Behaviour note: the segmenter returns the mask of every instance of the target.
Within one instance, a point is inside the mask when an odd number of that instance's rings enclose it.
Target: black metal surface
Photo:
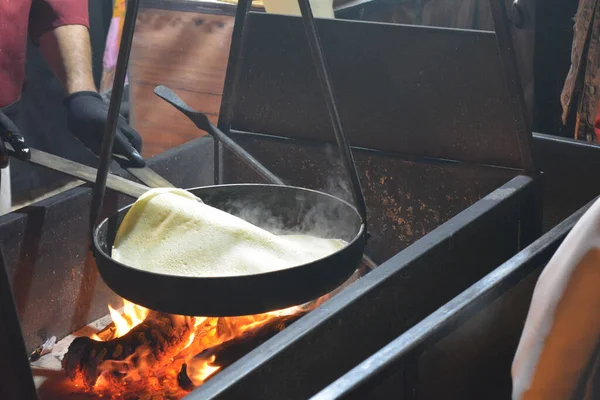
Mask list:
[[[532,136],[531,121],[527,119],[528,114],[527,107],[525,102],[521,80],[510,25],[510,21],[506,9],[504,0],[491,0],[489,1],[495,28],[496,37],[501,58],[513,116],[523,168],[526,173],[531,173],[536,171],[532,155]]]
[[[99,224],[94,234],[94,252],[99,272],[106,284],[119,295],[135,303],[151,309],[180,315],[231,316],[256,314],[301,304],[326,294],[339,286],[350,277],[360,263],[366,241],[366,230],[361,217],[353,206],[335,197],[311,190],[287,186],[252,184],[201,187],[189,190],[207,204],[246,219],[250,215],[257,215],[248,222],[270,230],[275,219],[280,225],[279,230],[285,232],[304,232],[344,239],[348,244],[342,249],[328,256],[306,264],[266,273],[237,276],[203,278],[160,274],[126,266],[113,260],[110,256],[117,229],[129,208],[125,208]]]
[[[106,189],[106,181],[109,172],[113,154],[113,148],[124,90],[129,60],[139,5],[140,0],[129,0],[127,4],[120,42],[119,51],[115,71],[106,125],[103,138],[99,160],[98,171],[92,199],[92,203],[90,214],[91,228],[99,221]]]
[[[313,399],[372,399],[374,393],[385,387],[386,392],[383,397],[397,391],[398,387],[403,387],[403,398],[413,398],[411,394],[423,382],[428,381],[426,376],[413,376],[409,381],[403,372],[419,359],[419,355],[455,331],[479,313],[487,309],[489,313],[494,302],[529,276],[545,265],[574,225],[595,200],[579,210],[546,234],[419,323],[358,365],[317,394]],[[445,369],[445,382],[455,379],[458,370],[467,371],[471,374],[471,392],[458,394],[444,387],[445,393],[444,398],[473,398],[477,389],[478,398],[510,398],[510,380],[502,389],[502,393],[498,393],[498,386],[490,385],[482,391],[482,384],[475,379],[477,363],[469,365],[453,365],[454,369]],[[510,359],[513,353],[508,353],[509,362],[494,370],[504,371],[503,375],[508,376],[510,369]],[[453,352],[445,355],[446,359],[460,359],[461,348],[454,348]],[[422,392],[413,397],[422,399],[429,397]],[[499,376],[487,380],[502,380]],[[468,347],[468,343],[463,341],[461,346]],[[488,348],[486,352],[494,352],[494,349]],[[510,330],[510,326],[504,325],[505,329]]]
[[[514,170],[429,159],[401,157],[395,154],[354,149],[354,154],[369,213],[368,230],[370,237],[365,251],[378,263],[384,262],[411,244],[516,176],[519,172]],[[352,195],[344,181],[344,168],[335,156],[335,147],[284,139],[235,133],[230,136],[265,164],[278,176],[291,185],[327,192],[351,203]],[[225,167],[225,183],[264,182],[261,178],[229,152],[225,152],[223,159]]]
[[[11,287],[8,277],[2,252],[0,249],[0,349],[2,349],[2,357],[0,357],[0,372],[1,376],[0,389],[0,398],[4,400],[32,400],[36,399],[36,392],[30,369],[26,350],[18,317]]]
[[[536,133],[534,133],[534,148],[536,156],[536,162],[543,173],[544,221],[544,230],[547,231],[576,211],[582,206],[600,194],[600,181],[595,178],[600,168],[600,146],[570,139]]]
[[[503,78],[502,66],[494,33],[340,20],[316,20],[317,25],[339,102],[339,109],[350,145],[417,156],[424,156],[518,168],[524,167],[506,85]],[[310,63],[310,52],[303,33],[302,19],[295,17],[249,12],[246,23],[241,69],[245,79],[239,83],[236,109],[231,129],[302,139],[333,142],[334,138],[314,67]],[[523,158],[528,157],[524,148]]]
[[[521,203],[538,189],[535,181],[527,177],[519,176],[398,254],[306,316],[220,373],[190,394],[187,399],[244,399],[250,392],[253,398],[306,399],[315,393],[431,313],[513,255],[518,246],[522,212]]]
[[[323,53],[323,49],[310,4],[309,0],[298,0],[304,26],[314,64],[322,91],[326,106],[344,167],[352,185],[352,192],[354,199],[354,203],[365,225],[367,221],[367,212],[364,198],[351,150],[347,142],[339,112],[337,102],[328,67]]]

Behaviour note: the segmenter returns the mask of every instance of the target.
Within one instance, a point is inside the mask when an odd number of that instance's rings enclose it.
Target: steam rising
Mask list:
[[[349,206],[333,199],[315,203],[298,194],[295,199],[295,207],[284,207],[279,209],[283,212],[277,213],[252,200],[236,200],[228,202],[220,208],[263,229],[277,235],[294,234],[302,234],[322,238],[338,238],[349,242],[358,234],[359,220],[357,215],[353,216]]]
[[[324,238],[341,238],[348,242],[354,239],[358,232],[360,224],[357,213],[353,211],[350,207],[354,208],[352,192],[345,176],[344,170],[337,154],[336,146],[326,146],[326,152],[330,165],[326,167],[328,171],[340,171],[342,176],[328,176],[321,191],[332,195],[338,199],[326,198],[316,203],[312,200],[312,196],[307,196],[301,193],[296,193],[295,203],[285,199],[271,207],[253,199],[238,199],[229,201],[219,206],[225,211],[277,235],[288,234],[301,234]],[[342,203],[340,199],[344,201],[349,204]]]

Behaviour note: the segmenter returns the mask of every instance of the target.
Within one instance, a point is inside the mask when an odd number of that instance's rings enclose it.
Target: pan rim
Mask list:
[[[356,242],[364,237],[366,241],[366,222],[362,221],[359,229],[353,239],[340,249],[326,256],[307,263],[297,265],[273,271],[251,274],[224,276],[216,276],[204,277],[181,275],[167,274],[144,270],[124,264],[115,260],[102,249],[98,241],[100,229],[107,223],[109,219],[132,207],[133,203],[119,209],[114,213],[102,220],[94,229],[93,241],[94,253],[94,257],[98,253],[103,257],[119,267],[139,273],[148,274],[157,278],[178,279],[188,279],[198,281],[226,281],[236,279],[258,279],[276,274],[289,273],[317,262],[321,262],[346,250]],[[360,220],[362,219],[357,209],[350,203],[336,196],[317,190],[288,185],[249,183],[243,183],[239,184],[229,184],[201,186],[183,190],[189,191],[222,187],[249,187],[247,186],[277,187],[289,189],[294,189],[306,192],[311,192],[318,195],[325,196],[342,203],[350,208]]]

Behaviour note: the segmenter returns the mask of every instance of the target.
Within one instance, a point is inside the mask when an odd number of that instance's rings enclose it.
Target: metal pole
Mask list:
[[[243,36],[247,15],[252,6],[252,0],[239,0],[236,11],[231,43],[221,104],[219,114],[218,128],[227,134],[230,130],[233,116],[237,102],[236,95],[240,72],[240,65],[242,61],[243,41]],[[215,184],[220,184],[222,179],[221,172],[221,160],[222,148],[219,141],[215,137],[214,148],[214,178]]]
[[[515,122],[517,138],[524,171],[527,173],[535,173],[537,171],[532,154],[533,149],[532,140],[532,131],[525,102],[521,80],[515,52],[513,39],[510,27],[510,21],[506,9],[504,0],[489,0],[491,10],[493,19],[498,47],[506,81],[512,114]]]
[[[320,41],[309,0],[297,0],[301,11],[306,33],[314,63],[323,92],[324,97],[332,124],[334,132],[343,162],[352,184],[353,191],[353,195],[357,209],[364,223],[366,223],[366,219],[367,213],[366,206],[351,150],[346,140],[336,102],[335,95]]]
[[[139,0],[128,0],[116,67],[106,125],[101,150],[99,166],[95,184],[93,190],[93,195],[90,214],[90,221],[92,233],[98,221],[101,211],[106,188],[106,183],[112,157],[113,146],[118,122],[119,114],[124,88],[131,48],[139,5]]]

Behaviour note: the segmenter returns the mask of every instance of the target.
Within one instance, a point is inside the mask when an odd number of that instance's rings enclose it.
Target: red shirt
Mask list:
[[[63,25],[83,25],[89,28],[88,9],[88,0],[0,0],[0,108],[17,100],[20,96],[25,77],[25,59],[28,33],[30,34],[34,43],[38,42],[40,36],[46,32]]]

